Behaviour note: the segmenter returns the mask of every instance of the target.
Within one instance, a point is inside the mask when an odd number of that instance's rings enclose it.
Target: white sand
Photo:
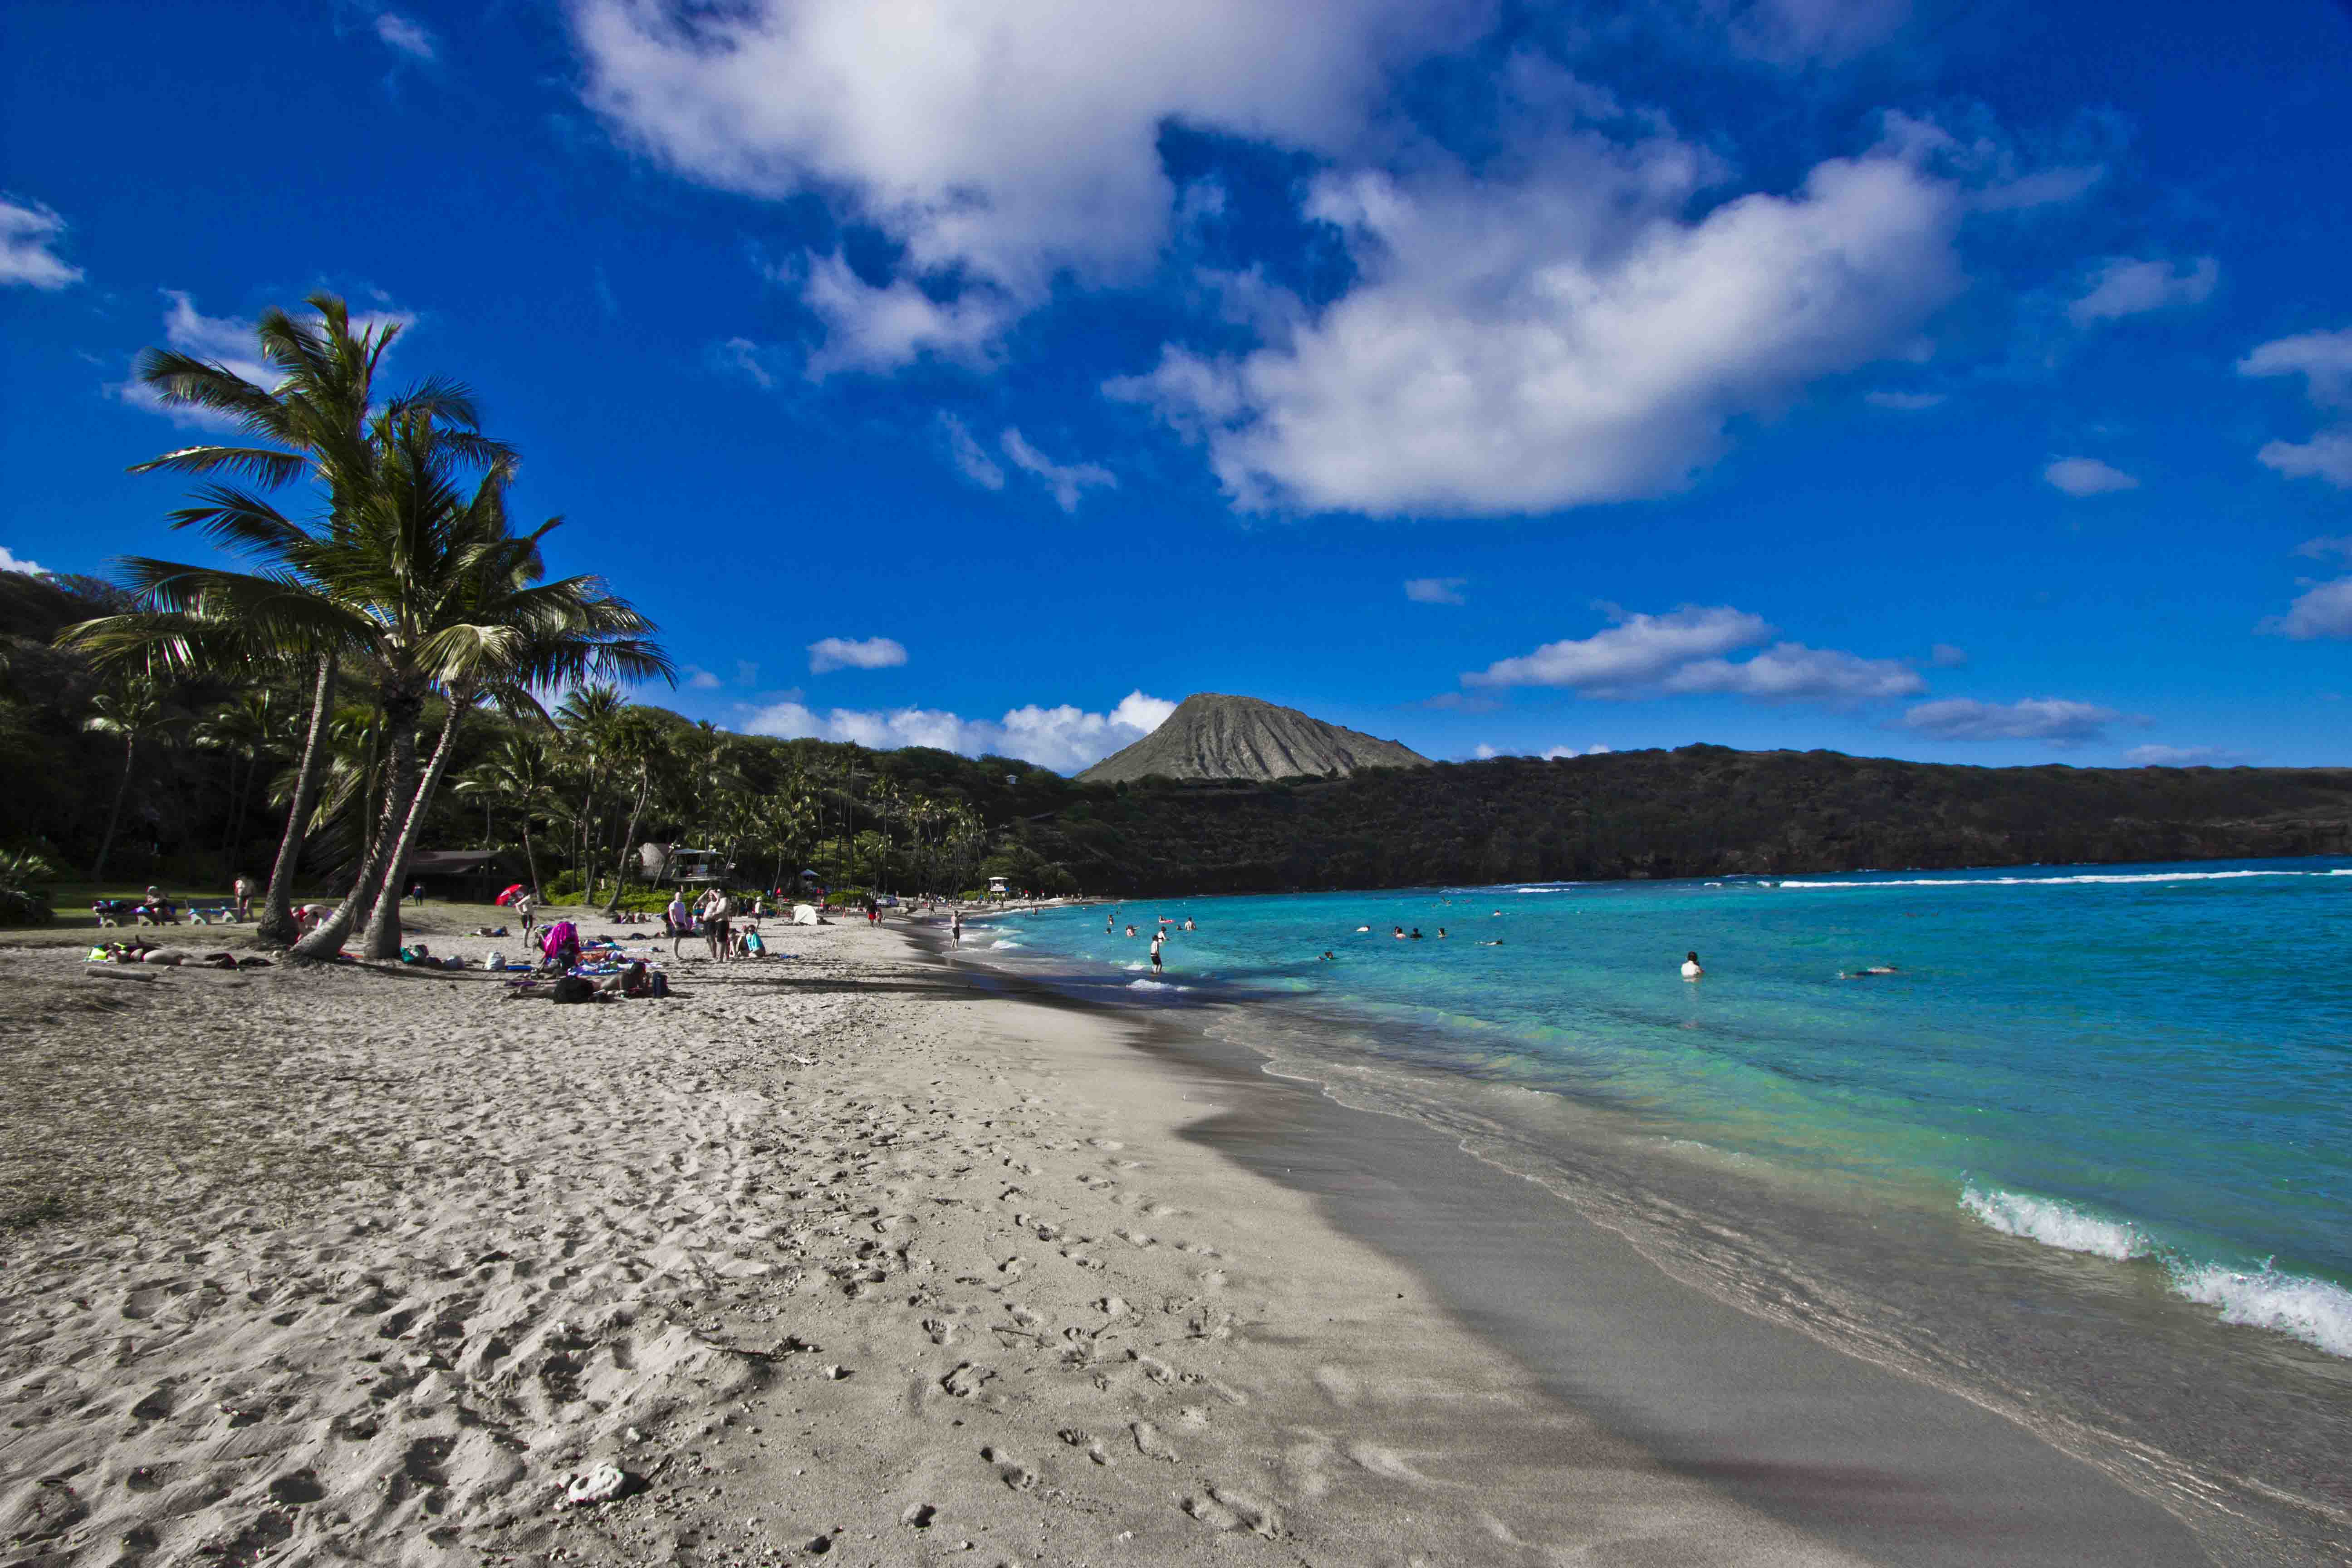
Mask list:
[[[1538,1391],[1529,1377],[1435,1310],[1414,1277],[1324,1223],[1310,1199],[1248,1174],[1176,1135],[1216,1109],[1199,1081],[1134,1051],[1099,1017],[984,994],[888,930],[771,928],[789,960],[686,967],[675,999],[572,1007],[505,1000],[490,977],[339,968],[88,975],[72,948],[16,949],[0,1016],[0,1533],[14,1563],[1832,1563],[1839,1555],[1660,1468]],[[627,1475],[618,1501],[571,1505],[564,1486],[608,1463]],[[427,933],[437,952],[519,947]],[[159,934],[194,952],[215,944],[186,930]]]

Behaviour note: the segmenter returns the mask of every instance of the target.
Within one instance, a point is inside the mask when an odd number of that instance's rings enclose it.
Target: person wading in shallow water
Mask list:
[[[952,945],[960,950],[962,921],[960,910],[951,911],[950,921],[950,933]]]
[[[1150,956],[1153,975],[1158,976],[1163,973],[1162,964],[1162,951],[1166,939],[1165,930],[1156,932],[1151,940]]]
[[[1680,973],[1685,980],[1695,980],[1703,976],[1705,972],[1699,962],[1699,955],[1694,951],[1690,951],[1681,966]]]

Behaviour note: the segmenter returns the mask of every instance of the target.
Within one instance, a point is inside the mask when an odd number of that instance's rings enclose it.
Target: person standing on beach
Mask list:
[[[730,946],[732,903],[723,889],[713,889],[703,919],[705,933],[713,961],[726,963],[732,957]]]
[[[519,919],[521,934],[527,944],[531,935],[535,922],[535,904],[530,893],[525,892],[515,899],[512,908]]]
[[[242,923],[249,919],[249,907],[253,892],[253,886],[249,879],[240,873],[235,879],[233,886],[236,919]]]
[[[958,950],[961,946],[961,936],[963,923],[961,918],[961,910],[951,911],[950,921],[951,944]]]
[[[1158,976],[1163,973],[1162,964],[1162,948],[1166,940],[1165,930],[1156,931],[1151,940],[1150,956],[1153,975]]]

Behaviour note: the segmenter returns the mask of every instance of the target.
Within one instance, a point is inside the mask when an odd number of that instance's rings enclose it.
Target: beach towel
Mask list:
[[[541,942],[542,952],[551,957],[567,947],[576,951],[579,943],[577,927],[571,920],[562,920],[551,923],[546,930]]]

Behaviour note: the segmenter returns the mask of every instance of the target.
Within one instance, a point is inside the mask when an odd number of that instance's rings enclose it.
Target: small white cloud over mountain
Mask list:
[[[2041,740],[2058,749],[2103,739],[2110,726],[2127,721],[2128,716],[2110,708],[2069,700],[2029,699],[2007,704],[1990,703],[1963,697],[1924,702],[1906,710],[1901,727],[1938,741]]]
[[[1774,643],[1744,660],[1733,661],[1723,656],[1766,643],[1775,629],[1761,617],[1729,606],[1685,606],[1663,615],[1617,613],[1615,624],[1588,637],[1558,641],[1462,677],[1468,687],[1566,687],[1589,697],[1622,700],[1693,693],[1731,694],[1761,702],[1812,701],[1840,706],[1916,694],[1927,689],[1924,679],[1908,664],[1784,641]]]
[[[810,672],[819,674],[841,668],[875,669],[904,666],[908,661],[906,648],[891,637],[878,637],[857,640],[829,637],[808,645]]]
[[[2081,498],[2138,489],[2140,481],[2135,477],[2095,458],[2078,457],[2053,460],[2042,472],[2046,483],[2070,496]]]

